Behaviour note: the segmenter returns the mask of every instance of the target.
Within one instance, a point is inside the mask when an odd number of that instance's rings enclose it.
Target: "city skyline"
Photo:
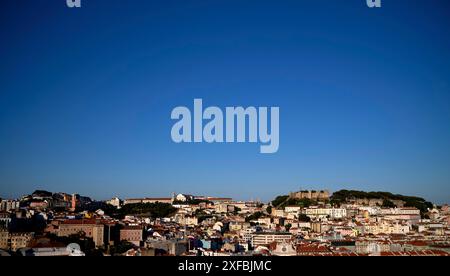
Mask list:
[[[5,256],[220,256],[250,257],[257,256],[450,256],[449,234],[450,208],[448,204],[436,206],[424,199],[382,192],[370,192],[341,190],[331,194],[327,191],[302,190],[277,197],[269,204],[247,201],[236,201],[231,198],[198,196],[186,194],[175,194],[168,198],[137,198],[121,200],[117,198],[99,202],[82,195],[36,191],[18,200],[0,200],[0,255]]]
[[[380,9],[369,9],[364,1],[286,1],[282,4],[269,1],[254,3],[239,1],[132,1],[84,1],[81,9],[70,9],[61,1],[6,1],[0,10],[0,34],[5,42],[0,45],[0,197],[16,198],[37,189],[78,193],[102,200],[117,196],[123,198],[169,195],[173,192],[225,196],[243,200],[253,198],[268,202],[276,196],[301,189],[388,191],[394,193],[419,196],[439,204],[448,203],[450,196],[450,40],[450,2],[438,0],[432,2],[399,0],[386,2]],[[256,144],[175,144],[171,138],[171,111],[178,106],[191,106],[195,98],[202,98],[205,106],[280,106],[280,146],[275,154],[261,155]]]
[[[342,189],[334,191],[331,191],[327,189],[316,189],[300,188],[296,190],[285,191],[274,195],[267,200],[256,197],[252,197],[248,198],[240,197],[235,198],[225,194],[220,195],[216,194],[195,193],[183,191],[174,191],[169,194],[137,194],[134,196],[123,197],[118,194],[105,198],[97,198],[90,195],[77,192],[55,191],[38,188],[34,190],[16,197],[3,197],[0,193],[0,199],[5,200],[18,200],[24,197],[30,196],[33,192],[49,192],[55,194],[65,194],[73,196],[74,195],[87,197],[94,201],[101,202],[106,202],[113,199],[127,200],[144,199],[164,199],[173,198],[179,195],[187,195],[192,196],[195,198],[200,198],[204,199],[209,198],[219,198],[228,199],[241,202],[259,202],[268,204],[280,196],[289,196],[296,193],[300,193],[304,191],[311,192],[325,193],[332,196],[335,192],[339,193],[343,191],[355,191],[367,193],[389,193],[393,195],[418,197],[416,198],[422,198],[428,202],[428,199],[420,195],[415,195],[404,193],[393,193],[389,191],[363,191],[351,189]],[[438,205],[448,205],[448,202],[435,202],[431,201],[431,203]]]

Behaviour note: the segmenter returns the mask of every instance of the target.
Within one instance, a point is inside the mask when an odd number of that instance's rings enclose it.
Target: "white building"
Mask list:
[[[2,200],[0,204],[0,211],[5,211],[7,212],[21,208],[20,207],[20,201],[16,200]]]
[[[251,242],[252,240],[253,234],[256,233],[256,228],[252,227],[248,227],[250,228],[246,228],[241,231],[240,230],[240,235],[242,238],[244,242]]]
[[[312,207],[306,209],[305,212],[306,215],[311,218],[323,218],[338,219],[345,218],[347,215],[346,209],[342,208],[324,208]]]
[[[227,213],[228,211],[228,207],[229,205],[225,203],[220,203],[222,204],[218,204],[214,205],[215,211],[217,213]]]
[[[179,194],[175,196],[174,200],[176,201],[185,202],[193,199],[193,196],[191,195],[181,194]]]
[[[292,238],[292,234],[290,233],[282,233],[276,232],[274,233],[266,232],[264,233],[256,233],[252,235],[252,245],[254,246],[258,246],[267,245],[274,242],[281,243],[288,243],[290,242]]]
[[[44,256],[48,257],[53,256],[85,256],[85,253],[81,251],[80,246],[77,244],[70,244],[70,245],[66,247],[40,248],[35,248],[27,250],[20,250],[20,253],[25,256]]]
[[[410,226],[406,224],[398,222],[397,222],[381,221],[383,222],[376,223],[372,223],[365,225],[364,226],[364,233],[367,234],[372,234],[376,235],[383,234],[408,234],[410,230]]]
[[[412,207],[410,208],[404,207],[406,208],[383,208],[380,210],[380,214],[385,215],[412,215],[412,216],[416,215],[420,215],[420,210]]]
[[[369,216],[370,214],[371,216],[380,214],[380,212],[381,208],[373,206],[359,206],[358,209],[359,211],[364,212],[364,211],[368,212]]]
[[[114,206],[118,208],[120,208],[121,204],[121,200],[118,198],[116,197],[111,199],[105,202],[108,204]]]
[[[301,208],[300,206],[286,206],[284,210],[287,213],[293,213],[298,214],[300,212]]]
[[[282,209],[278,209],[272,208],[272,216],[279,217],[285,217],[285,211]]]

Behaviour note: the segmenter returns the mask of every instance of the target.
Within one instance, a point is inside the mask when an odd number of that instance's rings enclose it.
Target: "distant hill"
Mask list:
[[[387,203],[394,201],[399,201],[399,200],[404,202],[403,207],[415,207],[419,209],[423,213],[427,212],[427,209],[433,207],[432,203],[420,197],[400,195],[401,194],[393,194],[389,192],[368,192],[353,190],[339,190],[341,191],[334,192],[329,201],[333,204],[338,204],[347,203],[352,200],[357,199],[383,199],[383,205],[389,205],[387,207],[394,207]]]
[[[48,191],[42,190],[36,190],[32,193],[32,197],[37,197],[48,198],[46,197],[51,198],[53,194],[53,193]]]
[[[317,204],[317,201],[311,199],[303,198],[305,199],[300,199],[292,198],[288,195],[280,195],[282,196],[278,196],[271,202],[273,207],[279,208],[283,208],[287,206],[292,206],[309,207],[309,206]]]
[[[338,206],[342,204],[348,203],[357,199],[379,199],[383,202],[382,207],[395,207],[394,202],[402,201],[404,207],[414,207],[418,209],[423,213],[426,213],[428,209],[433,207],[432,203],[420,197],[400,195],[401,194],[393,194],[389,192],[369,192],[353,190],[339,190],[341,191],[334,192],[330,198],[329,203],[335,206]],[[276,197],[272,202],[272,206],[279,208],[284,208],[285,206],[294,205],[298,206],[305,207],[318,203],[312,200],[302,199],[298,200],[290,198],[288,195],[282,195]]]

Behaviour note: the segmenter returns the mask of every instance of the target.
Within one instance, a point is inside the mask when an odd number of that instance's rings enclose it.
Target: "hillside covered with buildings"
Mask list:
[[[87,196],[38,190],[18,199],[2,199],[0,207],[0,253],[4,255],[33,256],[137,255],[142,256],[168,255],[241,256],[369,256],[389,255],[396,256],[433,256],[450,255],[450,209],[448,205],[437,206],[422,198],[392,194],[388,192],[370,192],[341,190],[337,192],[305,190],[278,196],[268,203],[256,201],[237,201],[232,198],[183,194],[176,194],[163,198],[148,197],[125,199],[114,198],[104,201],[96,201]]]

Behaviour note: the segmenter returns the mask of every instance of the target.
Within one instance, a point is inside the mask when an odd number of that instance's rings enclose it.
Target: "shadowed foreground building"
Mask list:
[[[60,223],[57,235],[61,237],[66,237],[72,235],[83,233],[89,238],[92,238],[95,246],[100,247],[104,245],[104,225],[99,220],[91,219],[82,219],[78,220],[66,220]]]
[[[10,233],[7,231],[0,231],[0,249],[15,251],[18,249],[28,247],[33,238],[34,234],[35,233]]]
[[[120,229],[120,241],[127,241],[131,243],[136,246],[140,246],[142,241],[143,241],[143,231],[142,227],[138,226],[125,226],[124,228]]]

